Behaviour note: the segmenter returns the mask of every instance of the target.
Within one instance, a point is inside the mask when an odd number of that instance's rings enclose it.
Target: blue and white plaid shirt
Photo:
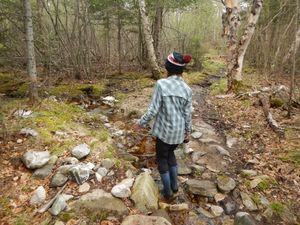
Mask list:
[[[139,122],[140,126],[145,128],[150,121],[155,117],[155,121],[152,130],[152,134],[164,142],[168,144],[178,144],[182,143],[184,139],[185,133],[191,132],[191,122],[192,100],[192,91],[190,87],[185,83],[181,77],[174,75],[164,79],[158,80],[155,86],[153,95],[152,100],[147,112],[141,118]]]

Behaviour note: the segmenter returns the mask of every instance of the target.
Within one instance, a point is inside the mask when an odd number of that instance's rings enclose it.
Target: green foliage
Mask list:
[[[279,202],[273,202],[271,203],[270,203],[269,207],[271,208],[274,214],[281,217],[285,211],[286,210],[286,206],[283,204]]]
[[[227,88],[227,79],[221,78],[223,79],[221,79],[217,82],[213,83],[211,86],[211,93],[214,95],[222,94],[226,92]]]
[[[272,98],[271,97],[270,102],[271,107],[276,108],[282,107],[283,105],[287,103],[287,102],[282,99],[278,98]]]
[[[208,73],[210,74],[214,74],[215,75],[219,73],[220,71],[221,70],[225,68],[225,66],[224,62],[223,62],[219,60],[211,59],[207,57],[206,58],[203,63],[203,68],[204,68],[203,70]]]
[[[184,73],[183,76],[184,80],[190,85],[195,85],[200,84],[205,78],[207,76],[199,72],[187,72],[189,73]]]

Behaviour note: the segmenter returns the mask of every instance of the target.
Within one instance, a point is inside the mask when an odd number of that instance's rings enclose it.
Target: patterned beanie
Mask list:
[[[165,66],[166,70],[170,73],[178,74],[182,74],[184,69],[185,69],[186,64],[190,62],[192,58],[192,56],[188,54],[183,55],[177,52],[172,52],[167,58],[166,63],[165,61]]]

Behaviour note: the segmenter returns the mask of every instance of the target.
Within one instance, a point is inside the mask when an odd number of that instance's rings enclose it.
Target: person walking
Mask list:
[[[138,123],[133,126],[134,131],[138,131],[146,127],[152,119],[155,119],[151,134],[156,137],[156,161],[163,185],[163,189],[161,193],[166,200],[170,200],[174,194],[178,192],[177,173],[177,164],[174,152],[178,145],[184,142],[188,142],[190,137],[191,127],[192,95],[192,90],[184,81],[182,77],[186,64],[190,62],[192,58],[191,55],[183,55],[177,52],[174,52],[167,57],[165,65],[167,72],[167,78],[158,80],[155,86],[150,105],[147,112],[142,116]]]

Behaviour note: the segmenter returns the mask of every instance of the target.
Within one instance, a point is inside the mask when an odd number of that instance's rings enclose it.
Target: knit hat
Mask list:
[[[188,54],[182,55],[183,54],[176,52],[172,52],[167,58],[166,63],[165,61],[165,66],[166,70],[170,73],[179,74],[183,73],[183,71],[185,68],[186,64],[190,62],[192,58],[192,56]]]

